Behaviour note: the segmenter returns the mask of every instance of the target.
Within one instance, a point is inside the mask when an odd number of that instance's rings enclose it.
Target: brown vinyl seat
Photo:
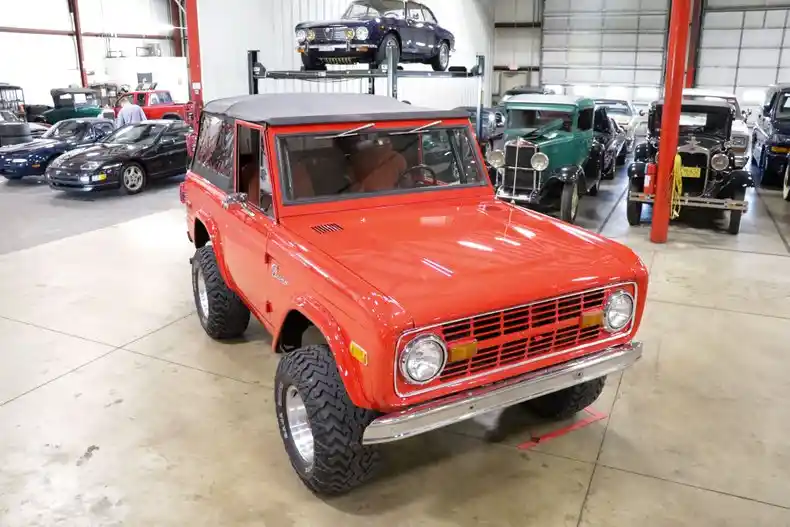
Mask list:
[[[389,146],[385,145],[358,152],[351,156],[351,161],[355,172],[359,178],[353,189],[356,192],[376,192],[397,189],[400,176],[407,170],[408,166],[404,157]]]

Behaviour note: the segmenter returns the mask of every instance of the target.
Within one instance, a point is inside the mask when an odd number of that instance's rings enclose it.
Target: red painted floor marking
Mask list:
[[[562,436],[591,424],[607,417],[607,414],[601,413],[591,409],[585,409],[584,412],[589,416],[572,424],[544,434],[524,443],[520,444],[517,448],[522,450],[529,449],[548,440]]]

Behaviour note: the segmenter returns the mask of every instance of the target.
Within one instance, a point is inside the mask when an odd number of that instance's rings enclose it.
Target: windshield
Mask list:
[[[88,122],[70,121],[60,121],[52,127],[42,136],[43,138],[62,139],[67,139],[82,136],[88,127]]]
[[[445,127],[421,131],[387,130],[343,136],[335,135],[288,135],[280,139],[281,150],[284,154],[284,182],[286,202],[300,202],[318,199],[330,200],[386,194],[396,192],[402,193],[483,185],[484,180],[474,144],[466,127]]]
[[[704,107],[692,107],[684,105],[681,110],[679,125],[679,134],[704,134],[722,136],[726,136],[729,117],[729,111],[725,109],[717,110]],[[657,106],[653,122],[657,124],[655,127],[656,132],[660,134],[661,111],[663,107]]]
[[[598,105],[606,108],[609,115],[619,115],[632,116],[633,112],[629,104],[625,102],[610,102],[598,102]]]
[[[123,144],[152,144],[158,135],[164,130],[166,126],[162,124],[138,123],[123,126],[105,138],[102,142],[106,143]]]
[[[0,109],[15,111],[19,110],[19,106],[24,100],[22,90],[15,87],[4,87],[0,89]]]
[[[736,118],[741,115],[741,111],[737,99],[733,97],[717,96],[690,95],[684,94],[682,98],[689,100],[696,100],[719,101],[724,100],[728,102],[733,108],[736,114]]]
[[[571,131],[573,119],[573,112],[560,110],[528,109],[507,109],[507,128],[512,129],[519,129],[534,130],[545,126],[558,120],[562,121],[562,125],[558,129],[569,132]]]
[[[397,0],[370,0],[368,1],[358,1],[352,2],[342,16],[342,19],[366,19],[380,17],[395,17],[399,18],[403,16],[404,8],[404,2]]]

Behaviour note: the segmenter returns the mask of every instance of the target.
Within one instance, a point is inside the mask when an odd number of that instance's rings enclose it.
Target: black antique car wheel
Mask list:
[[[630,226],[640,226],[643,204],[642,202],[632,201],[628,200],[626,207],[627,219]],[[641,192],[644,190],[632,181],[630,184],[630,191],[635,192]]]
[[[570,181],[564,183],[562,190],[560,206],[560,219],[569,223],[573,223],[576,217],[578,210],[579,195],[578,184],[576,181]]]
[[[729,212],[730,216],[727,232],[731,234],[738,234],[740,227],[741,219],[742,215],[742,211],[736,211],[734,210]],[[732,199],[738,201],[743,201],[745,198],[745,189],[741,188],[734,191]]]

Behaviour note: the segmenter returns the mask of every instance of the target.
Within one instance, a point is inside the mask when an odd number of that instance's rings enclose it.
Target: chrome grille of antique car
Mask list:
[[[346,30],[349,28],[343,27],[330,27],[328,28],[321,28],[315,29],[316,42],[337,42],[344,43],[348,42],[346,35]]]
[[[503,190],[510,192],[517,190],[538,190],[540,187],[540,180],[539,173],[532,168],[531,161],[532,156],[538,151],[538,147],[533,143],[518,138],[517,140],[509,141],[505,144],[505,164],[504,177],[502,183]]]
[[[683,193],[692,196],[698,196],[702,194],[707,185],[711,153],[708,149],[700,145],[693,135],[687,139],[681,139],[678,149],[683,167],[695,167],[700,169],[699,177],[683,177]]]

